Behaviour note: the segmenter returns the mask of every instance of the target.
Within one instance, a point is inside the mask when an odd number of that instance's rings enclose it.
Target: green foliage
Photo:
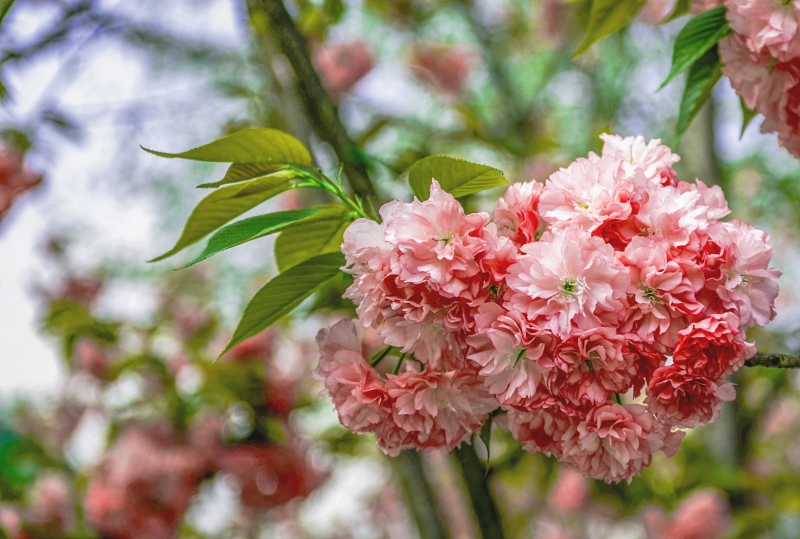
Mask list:
[[[192,212],[180,237],[173,248],[149,262],[155,262],[171,256],[188,246],[192,245],[228,222],[267,200],[281,193],[294,187],[293,175],[278,174],[224,187],[210,194],[201,201]]]
[[[312,257],[322,254],[332,253],[340,251],[343,235],[350,222],[343,207],[337,206],[331,206],[313,216],[289,226],[280,233],[275,242],[274,251],[276,261],[279,271],[283,272]]]
[[[681,100],[676,130],[678,139],[684,133],[691,121],[710,97],[714,87],[722,75],[722,67],[716,45],[714,46],[692,65],[687,76],[686,86]]]
[[[495,168],[445,156],[434,155],[423,159],[417,162],[409,169],[408,176],[409,184],[415,196],[421,201],[427,200],[430,195],[430,187],[433,178],[438,181],[443,190],[458,198],[503,185],[508,183],[504,177],[503,172]]]
[[[117,340],[117,325],[96,319],[83,305],[72,301],[57,301],[52,304],[44,320],[45,329],[50,333],[61,339],[64,355],[67,359],[71,359],[75,343],[82,337],[87,337],[101,344],[114,344]]]
[[[285,169],[287,165],[279,164],[247,164],[233,163],[228,169],[222,180],[215,182],[198,185],[198,188],[215,188],[232,183],[236,183],[265,176],[281,170]]]
[[[241,342],[256,335],[290,312],[329,279],[342,274],[339,268],[345,264],[343,255],[337,252],[320,255],[296,265],[273,279],[258,291],[248,304],[233,336],[223,352],[223,354]]]
[[[314,209],[302,209],[274,213],[252,217],[221,228],[212,235],[201,254],[183,267],[185,268],[227,249],[277,232],[284,228],[316,214],[321,210]]]
[[[200,161],[227,163],[262,164],[283,164],[294,163],[304,165],[311,165],[311,156],[303,144],[290,135],[271,128],[251,128],[239,131],[205,145],[180,153],[166,153],[142,148],[148,152],[164,158],[179,158]]]
[[[588,27],[583,41],[573,56],[573,58],[580,56],[595,42],[622,29],[638,12],[644,4],[646,0],[591,0],[591,4]]]
[[[740,98],[740,104],[743,116],[742,129],[741,127],[740,138],[741,138],[749,125],[757,114],[757,111],[751,109],[745,104],[744,100]]]
[[[726,8],[721,6],[705,12],[691,19],[678,34],[673,50],[672,66],[667,77],[661,85],[659,89],[663,88],[675,77],[684,70],[688,68],[703,56],[707,51],[713,47],[722,39],[732,33],[725,18]]]

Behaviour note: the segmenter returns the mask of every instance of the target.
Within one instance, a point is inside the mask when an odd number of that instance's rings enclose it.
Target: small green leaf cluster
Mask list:
[[[702,13],[690,19],[678,35],[673,50],[673,57],[671,69],[661,88],[665,86],[680,73],[688,69],[686,84],[681,101],[676,129],[678,138],[686,131],[691,121],[710,97],[714,87],[722,75],[722,66],[718,50],[718,43],[732,33],[725,17],[726,9],[723,5]]]
[[[222,180],[198,186],[215,190],[199,202],[187,220],[183,232],[173,248],[150,261],[155,262],[169,257],[211,235],[201,253],[183,267],[188,267],[230,248],[276,233],[274,252],[279,274],[260,289],[249,302],[235,331],[223,354],[241,342],[254,336],[288,314],[314,293],[341,295],[342,285],[349,276],[341,270],[346,262],[340,250],[345,230],[357,218],[377,218],[373,209],[358,198],[347,193],[340,177],[332,179],[313,166],[310,152],[294,136],[269,128],[254,128],[243,130],[200,147],[176,154],[145,150],[161,157],[213,162],[231,163]],[[409,186],[420,201],[428,198],[432,179],[437,179],[444,190],[459,198],[507,184],[502,172],[491,167],[444,156],[430,156],[414,164],[408,171]],[[282,193],[296,188],[311,188],[327,191],[341,203],[265,214],[230,222],[262,203]]]
[[[681,99],[676,128],[677,140],[681,137],[693,119],[710,97],[713,89],[722,76],[722,65],[718,51],[718,43],[732,33],[726,19],[726,7],[719,6],[691,18],[679,33],[674,44],[671,70],[659,89],[664,87],[683,71],[688,71],[685,88]],[[585,37],[574,56],[580,56],[595,42],[624,28],[644,5],[645,0],[590,0],[588,24]],[[663,22],[669,22],[690,12],[690,0],[679,0],[671,13]],[[755,114],[742,103],[744,118],[742,133]]]

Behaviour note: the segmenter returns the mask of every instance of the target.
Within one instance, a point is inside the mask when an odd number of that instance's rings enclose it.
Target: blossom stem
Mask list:
[[[376,367],[391,351],[394,347],[390,345],[382,349],[378,352],[370,359],[370,363],[372,367]]]
[[[400,357],[392,372],[393,375],[397,375],[403,363],[406,356],[405,352]]]
[[[501,539],[505,537],[495,502],[489,488],[483,467],[472,445],[462,444],[453,451],[462,475],[471,504],[478,522],[481,533],[482,539]]]
[[[401,484],[407,496],[408,504],[417,526],[420,539],[447,539],[451,536],[448,534],[438,510],[433,490],[426,476],[420,453],[414,450],[403,450],[396,459],[392,459]]]
[[[765,354],[759,353],[749,360],[746,361],[745,366],[750,367],[755,367],[759,366],[764,367],[781,368],[796,369],[800,369],[800,356],[796,355],[782,354]]]
[[[324,141],[331,145],[343,167],[352,188],[359,199],[367,201],[367,213],[372,213],[371,208],[377,197],[375,189],[368,176],[366,159],[361,151],[353,142],[339,116],[336,103],[327,91],[313,65],[308,49],[306,37],[301,34],[292,18],[286,9],[282,0],[247,0],[248,7],[257,14],[251,14],[251,20],[254,25],[266,25],[295,73],[298,90],[310,124]]]

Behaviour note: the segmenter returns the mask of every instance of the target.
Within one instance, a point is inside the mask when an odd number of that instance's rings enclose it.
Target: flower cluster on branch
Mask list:
[[[544,185],[535,181],[512,185],[490,214],[469,213],[433,179],[428,201],[391,202],[380,208],[381,223],[360,218],[345,231],[343,249],[353,281],[345,295],[356,304],[360,325],[345,319],[317,336],[322,357],[315,373],[332,397],[342,424],[357,433],[373,432],[384,452],[393,455],[406,448],[451,450],[480,429],[495,410],[507,412],[501,421],[529,451],[550,454],[585,475],[609,481],[631,480],[660,450],[671,456],[677,450],[686,429],[716,420],[723,402],[735,398],[734,387],[723,379],[756,353],[753,345],[745,340],[747,329],[773,319],[779,271],[768,267],[773,251],[766,233],[745,223],[720,221],[730,212],[721,189],[681,181],[672,165],[680,159],[658,140],[604,135],[603,155],[590,154],[553,174]],[[370,362],[364,357],[360,326],[376,329],[386,347]],[[379,370],[386,357],[397,357],[393,373]]]

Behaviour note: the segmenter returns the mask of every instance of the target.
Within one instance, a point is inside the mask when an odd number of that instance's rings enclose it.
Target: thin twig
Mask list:
[[[339,117],[336,104],[323,85],[319,75],[313,66],[305,38],[300,32],[285,7],[282,0],[248,0],[248,4],[265,15],[270,31],[276,40],[282,53],[287,59],[295,74],[300,95],[310,122],[320,137],[332,147],[343,166],[346,175],[357,198],[369,201],[367,212],[371,212],[371,206],[376,205],[376,191],[368,176],[366,164],[362,153],[351,139]]]
[[[782,354],[767,354],[759,353],[745,363],[745,366],[750,367],[754,367],[759,366],[763,367],[782,368],[793,369],[797,368],[800,369],[800,356],[796,355]]]

